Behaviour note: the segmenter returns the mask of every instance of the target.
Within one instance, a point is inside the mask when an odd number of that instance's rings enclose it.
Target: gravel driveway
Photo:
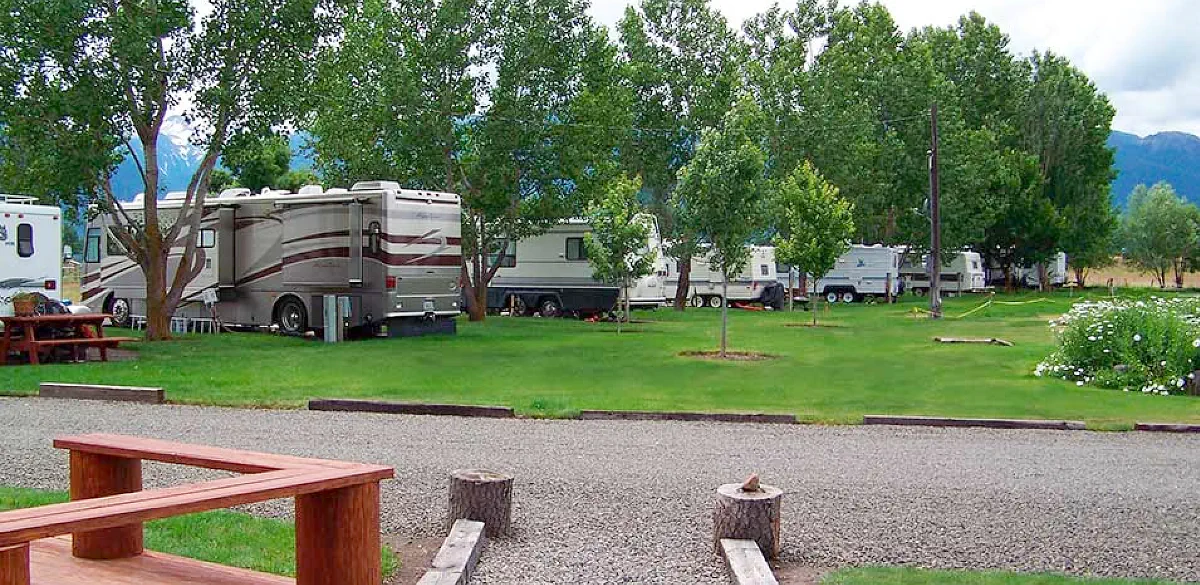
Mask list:
[[[515,472],[514,537],[489,543],[474,583],[727,583],[724,570],[709,548],[710,508],[716,486],[758,471],[766,482],[787,489],[783,511],[783,560],[823,566],[857,563],[900,563],[936,567],[992,568],[1186,580],[1200,577],[1200,437],[1157,434],[791,426],[701,423],[503,420],[292,411],[264,411],[0,398],[0,484],[63,489],[67,480],[66,455],[51,448],[51,438],[57,434],[105,431],[292,454],[383,463],[396,466],[397,480],[384,483],[384,531],[414,536],[440,536],[448,473],[454,468],[480,466]],[[158,485],[211,474],[179,467],[147,465],[146,485]],[[258,513],[288,515],[287,501],[254,508]]]

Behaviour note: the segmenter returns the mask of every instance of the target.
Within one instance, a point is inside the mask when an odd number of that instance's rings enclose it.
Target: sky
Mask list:
[[[1006,0],[881,0],[903,31],[928,25],[943,26],[953,24],[961,14],[974,10],[996,24],[1011,37],[1010,49],[1018,55],[1028,55],[1035,49],[1063,55],[1086,74],[1109,99],[1116,109],[1113,129],[1144,136],[1164,131],[1182,131],[1200,135],[1200,3],[1195,0]],[[732,25],[739,27],[744,20],[768,8],[775,0],[712,0],[712,5],[723,12]],[[591,14],[597,21],[612,26],[619,20],[629,2],[622,0],[592,0]],[[787,0],[778,2],[785,9],[795,5]]]

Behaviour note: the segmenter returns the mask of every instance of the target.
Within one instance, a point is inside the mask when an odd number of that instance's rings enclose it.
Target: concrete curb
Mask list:
[[[1086,425],[1083,421],[1053,420],[989,419],[955,418],[912,416],[867,415],[863,419],[863,425],[888,425],[911,426],[944,427],[973,427],[997,429],[1067,430],[1086,430]]]
[[[39,397],[46,398],[113,401],[137,402],[155,404],[162,404],[164,400],[164,392],[162,388],[154,387],[140,387],[44,382],[39,384]]]
[[[637,411],[583,410],[577,418],[581,420],[638,420],[671,421],[725,422],[748,423],[784,424],[797,424],[796,415],[747,413],[743,414],[733,413],[665,412]]]
[[[778,581],[755,541],[723,538],[720,542],[722,554],[726,562],[726,566],[730,574],[731,583],[735,585],[778,585]]]
[[[426,572],[416,585],[466,585],[470,580],[486,540],[484,533],[485,523],[461,519],[455,521],[450,532],[432,562],[432,568]]]
[[[514,418],[513,409],[508,407],[410,403],[364,400],[334,399],[315,399],[308,402],[308,410],[323,411],[367,412],[394,414],[454,416],[496,418]]]
[[[1200,433],[1200,424],[1184,424],[1162,423],[1149,423],[1137,422],[1134,427],[1134,431],[1157,432],[1182,433]]]

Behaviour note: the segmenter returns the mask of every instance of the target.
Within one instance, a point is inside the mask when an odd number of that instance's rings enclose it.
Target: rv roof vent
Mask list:
[[[132,202],[137,203],[143,202],[144,198],[144,192],[138,192],[134,197],[132,201]]]
[[[181,200],[186,198],[187,193],[184,191],[173,191],[167,193],[165,197],[166,200]]]
[[[339,194],[343,194],[348,193],[348,190],[344,188],[331,188],[325,191],[325,195]]]
[[[363,181],[354,184],[351,188],[352,191],[363,191],[386,190],[399,190],[400,186],[397,182],[391,181]]]
[[[249,196],[251,193],[250,189],[246,188],[232,188],[224,190],[220,193],[219,198],[230,198]]]
[[[306,185],[300,188],[296,193],[303,195],[317,195],[322,194],[323,190],[321,186],[313,184],[314,185]]]

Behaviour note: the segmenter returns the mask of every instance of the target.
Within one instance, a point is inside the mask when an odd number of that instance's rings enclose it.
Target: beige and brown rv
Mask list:
[[[454,331],[454,317],[460,313],[461,209],[457,194],[402,189],[392,181],[357,182],[350,190],[306,186],[296,193],[269,190],[255,195],[244,189],[230,189],[206,200],[198,234],[184,233],[171,252],[176,259],[188,238],[195,237],[203,266],[187,287],[177,317],[210,317],[210,310],[203,300],[215,298],[215,310],[224,323],[250,327],[276,326],[282,333],[297,334],[323,327],[322,297],[329,294],[349,298],[349,323],[363,333],[377,332],[385,323],[390,336]],[[145,315],[145,281],[139,265],[131,259],[111,232],[111,218],[101,213],[87,225],[82,299],[90,308],[112,313],[118,324],[129,324],[133,315]],[[182,204],[182,193],[171,193],[158,202],[160,222],[173,223]],[[136,222],[144,206],[140,197],[123,206]]]

